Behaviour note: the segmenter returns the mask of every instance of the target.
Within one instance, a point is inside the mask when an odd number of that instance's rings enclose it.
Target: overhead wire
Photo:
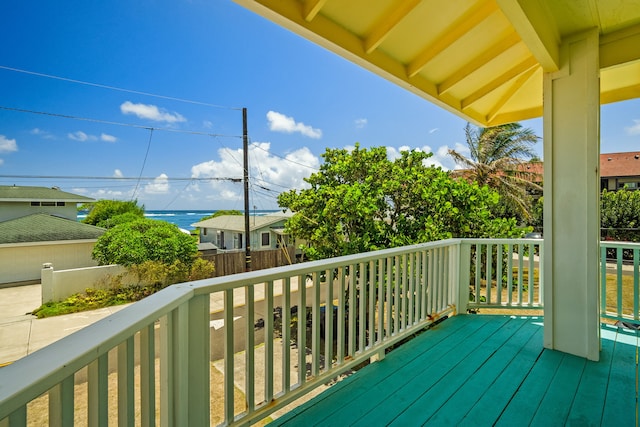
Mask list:
[[[233,110],[241,110],[241,107],[237,107],[225,106],[198,101],[175,97],[128,89],[107,85],[63,77],[42,73],[0,65],[0,69],[31,75],[79,84],[106,89],[129,93],[146,96],[175,101],[217,108]]]
[[[147,146],[146,152],[143,161],[139,176],[139,179],[138,179],[134,190],[132,194],[131,200],[135,200],[139,186],[141,177],[142,177],[150,149],[151,144],[153,135],[153,129],[150,129],[150,133]]]
[[[42,115],[76,120],[93,122],[103,124],[128,127],[150,130],[151,129],[159,131],[208,136],[215,137],[237,138],[241,138],[241,135],[234,135],[214,134],[205,132],[189,130],[184,130],[172,128],[166,128],[141,125],[103,120],[99,119],[76,116],[40,111],[24,109],[12,107],[0,106],[0,109],[10,111]]]

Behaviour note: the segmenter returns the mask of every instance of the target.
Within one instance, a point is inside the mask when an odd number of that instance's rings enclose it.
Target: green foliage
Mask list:
[[[242,212],[238,210],[220,210],[208,216],[202,218],[200,221],[202,221],[220,216],[233,215],[243,215],[243,212]]]
[[[528,194],[527,190],[542,191],[541,187],[534,183],[538,177],[522,165],[528,160],[536,157],[532,147],[539,139],[531,129],[522,127],[519,123],[512,123],[488,128],[475,128],[468,124],[465,129],[466,140],[470,153],[469,158],[454,150],[449,150],[449,154],[455,161],[459,165],[465,169],[465,177],[470,180],[478,182],[480,186],[487,185],[497,191],[502,199],[502,203],[496,206],[496,215],[506,217],[515,216],[528,222],[531,218],[531,205],[532,199]]]
[[[177,226],[163,221],[157,221],[146,218],[120,224],[110,229],[99,238],[92,252],[92,256],[100,265],[117,264],[129,266],[151,260],[170,265],[178,260],[189,267],[193,262],[197,252],[197,244],[195,239],[191,236],[181,232]]]
[[[133,265],[128,268],[129,272],[135,275],[139,283],[147,285],[157,285],[164,287],[173,284],[209,278],[213,277],[215,269],[213,263],[200,258],[198,258],[190,265],[177,261],[169,265],[158,261],[146,261],[140,264]]]
[[[75,294],[60,302],[49,302],[44,304],[31,313],[39,318],[42,318],[96,309],[111,306],[124,304],[137,301],[158,291],[161,287],[157,285],[141,286],[143,285],[134,285],[136,286],[119,287],[115,287],[107,289],[86,289],[84,293]]]
[[[81,206],[81,209],[89,209],[88,216],[81,221],[84,223],[109,229],[123,223],[133,221],[139,219],[144,218],[144,207],[138,206],[136,201],[100,200],[94,203]]]
[[[170,265],[167,265],[157,261],[146,261],[141,264],[130,266],[127,271],[138,279],[138,285],[124,285],[122,282],[124,275],[113,276],[108,278],[108,282],[104,283],[104,289],[87,288],[84,293],[75,294],[60,302],[51,302],[44,304],[32,313],[39,318],[67,314],[134,302],[142,299],[168,286],[173,284],[213,277],[215,269],[212,262],[197,258],[190,266],[177,261]]]
[[[604,237],[609,240],[632,241],[636,242],[640,241],[640,233],[636,230],[632,230],[640,227],[640,191],[628,190],[626,188],[613,192],[603,190],[601,197],[601,227],[606,234]]]
[[[354,150],[327,149],[323,155],[324,162],[319,171],[304,180],[311,185],[309,189],[288,191],[279,195],[278,202],[281,207],[290,209],[295,215],[287,221],[287,230],[298,238],[306,239],[310,246],[304,249],[309,258],[316,259],[362,252],[454,237],[519,237],[524,233],[516,228],[515,220],[495,218],[491,211],[499,202],[499,195],[487,187],[461,180],[456,180],[439,168],[426,166],[426,162],[431,154],[415,151],[402,152],[401,157],[393,161],[388,160],[385,146],[363,150],[357,144]]]

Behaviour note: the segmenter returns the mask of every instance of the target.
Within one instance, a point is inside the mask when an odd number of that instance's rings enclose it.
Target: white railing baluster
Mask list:
[[[375,260],[370,260],[368,268],[368,279],[367,283],[368,291],[368,316],[364,320],[366,321],[368,334],[368,348],[373,347],[375,340],[375,320],[374,322],[375,309],[376,285],[377,281],[376,276]]]
[[[401,317],[400,308],[401,295],[400,292],[400,271],[401,267],[400,262],[400,256],[394,256],[394,266],[395,270],[394,275],[394,298],[393,302],[394,312],[394,325],[393,334],[396,335],[400,332],[400,315]]]
[[[533,305],[534,299],[534,289],[535,285],[534,281],[535,255],[534,246],[531,242],[528,247],[529,249],[529,257],[528,280],[528,304],[529,306]]]
[[[497,304],[502,304],[502,297],[503,283],[502,279],[503,273],[503,250],[504,248],[502,244],[495,245],[497,250],[496,267],[496,292]]]
[[[311,331],[312,335],[312,345],[311,343],[312,361],[311,372],[313,377],[318,377],[320,370],[320,357],[321,353],[320,344],[320,314],[321,274],[318,270],[313,273],[313,292],[312,315],[312,327]]]
[[[251,414],[255,409],[255,284],[250,284],[245,287],[245,396],[247,411]]]
[[[393,277],[393,257],[386,257],[386,293],[385,316],[385,338],[390,338],[393,334],[393,303],[392,299]]]
[[[376,342],[377,344],[381,343],[384,339],[384,325],[385,303],[385,294],[386,296],[385,287],[386,278],[385,275],[385,259],[378,259],[378,265],[377,284],[378,282],[377,291],[377,306],[376,310],[377,318],[377,337]]]
[[[307,374],[306,365],[306,330],[307,320],[306,297],[306,283],[307,279],[306,275],[298,275],[298,285],[299,303],[297,313],[298,341],[297,345],[298,355],[298,383],[301,387],[306,381]]]
[[[108,353],[104,353],[88,365],[88,423],[89,427],[100,427],[107,426],[108,422]]]
[[[180,329],[187,337],[185,345],[186,353],[189,357],[184,359],[188,368],[183,371],[185,376],[184,383],[187,389],[188,403],[185,407],[187,425],[204,427],[211,425],[210,418],[210,361],[211,357],[210,348],[210,328],[209,324],[210,314],[210,299],[208,293],[192,297],[188,304],[188,316],[186,330]]]
[[[524,268],[524,260],[523,245],[518,243],[518,295],[517,304],[521,306],[523,303],[523,287],[524,277],[523,279],[524,274],[523,270]]]
[[[228,289],[224,291],[224,378],[224,420],[225,424],[230,424],[234,418],[234,339],[233,316],[233,310],[234,306],[233,301],[233,289]]]
[[[513,300],[513,245],[508,243],[507,248],[507,304],[511,307]]]
[[[55,386],[48,392],[49,400],[49,426],[73,426],[74,422],[74,375],[71,375]]]
[[[336,338],[337,344],[337,365],[341,365],[344,361],[345,351],[345,332],[347,329],[347,322],[344,321],[346,312],[345,307],[345,294],[346,290],[345,285],[345,267],[339,267],[338,270],[338,300],[337,317],[336,321],[337,325],[337,334]]]
[[[488,304],[493,303],[492,298],[492,273],[493,251],[493,246],[489,243],[486,247],[486,256],[485,279],[486,287],[485,285],[486,293],[486,300]]]
[[[333,269],[327,271],[326,276],[327,277],[325,311],[325,334],[324,338],[325,342],[325,371],[329,371],[332,368],[333,354],[333,290],[335,278],[335,274]]]
[[[366,318],[366,289],[367,277],[365,265],[364,263],[359,263],[359,270],[360,276],[358,281],[359,295],[358,301],[359,307],[359,311],[358,322],[359,328],[358,345],[357,352],[363,352],[365,348],[365,338],[366,332],[365,328],[366,324],[365,320]]]
[[[141,425],[144,427],[156,426],[155,417],[155,398],[156,394],[155,385],[155,333],[154,322],[152,324],[142,329],[140,333],[140,396],[141,418]]]
[[[291,336],[290,334],[291,330],[291,277],[285,277],[283,284],[283,302],[281,318],[281,326],[282,330],[281,334],[282,338],[282,375],[283,393],[288,393],[291,389]]]
[[[265,383],[264,388],[265,398],[265,402],[269,403],[273,400],[274,392],[273,379],[274,381],[274,302],[273,281],[268,281],[264,284],[265,288],[265,334],[264,342],[265,360]]]
[[[134,341],[133,336],[123,342],[118,346],[117,357],[118,400],[118,426],[133,426],[135,422],[134,395]]]
[[[356,264],[349,264],[349,279],[348,283],[349,291],[349,298],[348,321],[349,326],[348,331],[348,356],[351,358],[355,357],[357,349],[356,345],[357,341],[356,339],[357,331],[356,315],[357,311],[357,292],[356,288],[357,284],[356,274],[357,276],[356,268]]]

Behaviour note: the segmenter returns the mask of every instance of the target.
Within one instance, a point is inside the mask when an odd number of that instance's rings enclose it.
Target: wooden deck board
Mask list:
[[[501,316],[467,315],[449,319],[389,353],[384,360],[369,365],[283,417],[275,420],[272,425],[302,426],[321,425],[496,425],[514,426],[525,425],[601,425],[636,426],[636,388],[638,332],[603,326],[603,341],[600,363],[542,348],[542,319],[516,318]]]

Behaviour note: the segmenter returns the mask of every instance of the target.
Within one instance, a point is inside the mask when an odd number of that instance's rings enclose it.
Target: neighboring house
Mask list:
[[[635,190],[640,188],[640,152],[623,152],[621,153],[606,153],[600,155],[600,170],[601,190],[614,191],[626,187],[631,190]]]
[[[98,264],[90,257],[95,241],[106,231],[101,228],[77,222],[77,203],[93,203],[94,199],[65,192],[55,188],[12,186],[0,186],[0,284],[23,282],[39,282],[43,263],[52,263],[57,270],[93,266]]]
[[[640,151],[634,152],[608,153],[600,153],[600,174],[601,190],[615,191],[626,187],[630,190],[640,189]],[[521,166],[522,170],[527,172],[536,184],[543,185],[543,162],[524,162]],[[454,177],[465,177],[465,170],[453,170],[452,173]]]
[[[198,228],[201,243],[213,243],[220,251],[246,249],[245,226],[245,220],[243,215],[223,215],[192,224],[192,226]],[[258,250],[275,249],[283,246],[290,246],[289,236],[284,233],[284,224],[291,214],[269,214],[271,215],[250,216],[250,222],[251,250]]]

